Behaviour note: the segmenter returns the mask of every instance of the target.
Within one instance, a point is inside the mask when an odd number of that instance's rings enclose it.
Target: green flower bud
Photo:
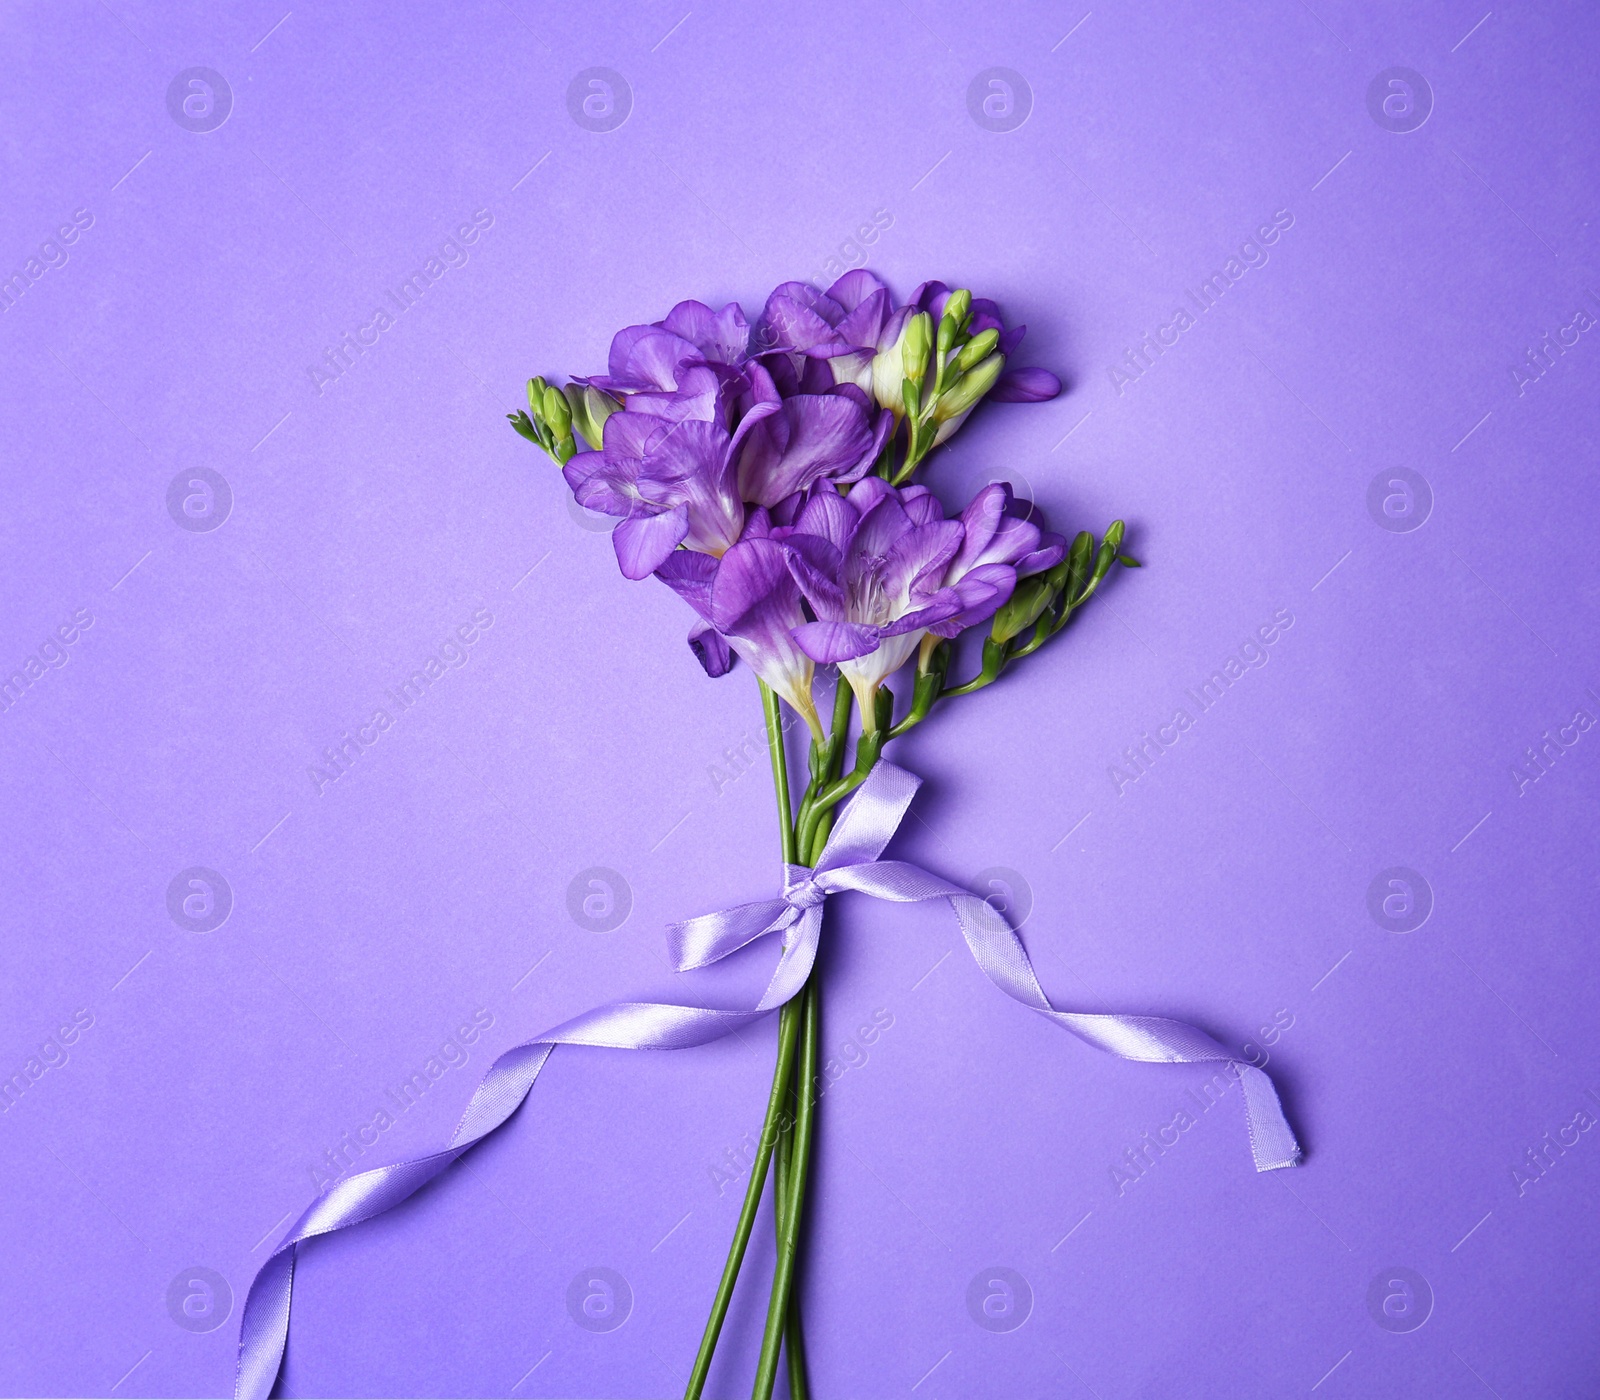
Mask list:
[[[572,414],[565,397],[561,391],[553,386],[547,385],[543,397],[543,415],[545,421],[558,441],[569,437],[573,420]]]
[[[933,342],[931,318],[924,311],[910,318],[902,334],[901,343],[901,354],[905,378],[920,385],[926,374],[928,358]]]
[[[908,378],[903,382],[902,391],[902,399],[905,413],[913,419],[919,416],[921,408],[921,396],[920,389],[917,383]]]
[[[953,368],[956,374],[962,374],[973,368],[989,354],[998,343],[999,335],[998,330],[991,328],[974,337],[960,352],[954,361]]]
[[[601,449],[605,422],[620,406],[614,398],[591,386],[582,386],[568,383],[564,391],[571,412],[573,429],[591,449]]]
[[[1006,643],[1035,623],[1046,607],[1054,591],[1046,577],[1035,576],[1020,581],[1006,604],[995,614],[991,627],[991,638],[998,643]]]
[[[970,291],[963,288],[953,292],[947,300],[942,319],[953,326],[952,334],[964,328],[970,315],[972,299]]]
[[[970,411],[995,384],[1005,363],[1003,355],[993,354],[963,375],[939,398],[934,408],[934,418],[941,422],[955,418]]]

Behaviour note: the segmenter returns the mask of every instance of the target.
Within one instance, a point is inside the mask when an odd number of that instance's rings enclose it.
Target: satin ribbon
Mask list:
[[[803,987],[815,961],[825,900],[834,893],[853,891],[896,902],[947,899],[979,968],[1003,991],[1093,1046],[1125,1060],[1159,1063],[1224,1062],[1241,1082],[1252,1153],[1258,1172],[1294,1165],[1301,1153],[1269,1077],[1196,1028],[1162,1017],[1061,1012],[1044,996],[1020,937],[990,903],[909,863],[878,859],[902,820],[921,780],[881,759],[842,812],[815,868],[787,865],[782,898],[752,903],[669,926],[669,946],[676,971],[702,968],[767,935],[781,934],[782,952],[765,992],[751,1010],[739,1011],[660,1003],[620,1002],[598,1007],[498,1056],[477,1089],[448,1147],[432,1154],[363,1172],[334,1185],[293,1224],[252,1282],[242,1311],[236,1391],[237,1400],[268,1400],[279,1372],[288,1333],[296,1249],[306,1239],[356,1224],[396,1206],[507,1121],[526,1097],[555,1045],[580,1045],[627,1049],[676,1049],[705,1044],[750,1024],[787,1002]]]

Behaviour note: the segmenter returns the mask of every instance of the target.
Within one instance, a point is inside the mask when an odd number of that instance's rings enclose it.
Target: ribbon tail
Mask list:
[[[1245,1102],[1247,1127],[1256,1171],[1261,1172],[1295,1165],[1303,1156],[1269,1075],[1249,1064],[1198,1028],[1167,1018],[1134,1015],[1074,1013],[1059,1010],[1048,999],[1038,981],[1022,940],[993,906],[968,892],[946,895],[980,970],[1000,989],[1102,1051],[1127,1060],[1149,1063],[1225,1062],[1240,1081]]]
[[[282,1365],[290,1321],[293,1271],[298,1244],[306,1239],[363,1222],[398,1205],[509,1120],[525,1100],[554,1047],[561,1044],[636,1050],[689,1048],[716,1040],[764,1017],[798,988],[814,957],[821,911],[809,910],[801,921],[801,937],[786,951],[764,1004],[745,1012],[661,1003],[612,1003],[581,1014],[541,1036],[502,1053],[487,1069],[447,1149],[374,1169],[338,1182],[302,1214],[255,1276],[246,1295],[240,1323],[236,1400],[269,1400]]]
[[[1302,1151],[1286,1118],[1271,1078],[1260,1068],[1241,1061],[1235,1061],[1245,1099],[1247,1122],[1256,1169],[1261,1172],[1294,1166],[1301,1160]]]
[[[278,1377],[286,1345],[290,1314],[296,1247],[293,1243],[273,1254],[258,1272],[247,1294],[242,1317],[236,1389],[238,1400],[268,1400]]]
[[[275,1386],[285,1351],[291,1314],[293,1273],[299,1242],[365,1221],[398,1205],[446,1169],[468,1149],[503,1125],[523,1102],[554,1046],[549,1042],[530,1042],[503,1053],[490,1067],[474,1096],[448,1149],[367,1171],[341,1181],[306,1209],[257,1274],[246,1295],[241,1317],[235,1400],[268,1400]]]

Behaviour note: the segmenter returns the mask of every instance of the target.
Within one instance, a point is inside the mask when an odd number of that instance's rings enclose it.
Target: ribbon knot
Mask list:
[[[827,899],[829,891],[820,884],[811,868],[797,865],[786,865],[784,899],[795,910],[802,912],[821,905]]]
[[[503,1053],[490,1065],[448,1147],[433,1154],[373,1169],[336,1183],[298,1219],[258,1271],[242,1310],[236,1395],[242,1400],[267,1400],[274,1386],[287,1340],[296,1247],[307,1238],[358,1223],[397,1205],[508,1120],[522,1103],[555,1045],[583,1045],[630,1049],[679,1049],[709,1043],[758,1020],[800,992],[814,964],[826,898],[846,889],[899,903],[945,898],[981,971],[1002,991],[1098,1049],[1127,1060],[1157,1063],[1223,1062],[1241,1085],[1252,1153],[1258,1172],[1294,1165],[1302,1155],[1268,1076],[1200,1030],[1179,1021],[1154,1016],[1068,1012],[1057,1009],[1043,992],[1021,939],[991,903],[912,864],[878,859],[902,820],[921,780],[881,759],[843,810],[815,867],[785,866],[783,895],[671,925],[667,936],[674,966],[681,971],[703,968],[770,934],[781,934],[782,953],[761,1001],[747,1011],[658,1003],[614,1003],[598,1007]]]

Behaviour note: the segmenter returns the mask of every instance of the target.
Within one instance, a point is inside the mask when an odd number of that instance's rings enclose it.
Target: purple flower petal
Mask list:
[[[888,291],[880,287],[849,312],[836,328],[837,335],[846,345],[866,349],[876,347],[885,320],[888,314]]]
[[[718,561],[710,556],[699,552],[674,549],[655,571],[654,575],[690,604],[704,621],[709,622],[711,611],[711,591],[718,567]]]
[[[749,339],[749,329],[738,303],[730,303],[718,314],[701,302],[688,299],[674,307],[660,324],[666,330],[691,343],[709,361],[734,366],[741,364],[744,360]]]
[[[926,606],[904,615],[878,629],[883,642],[887,643],[911,633],[920,633],[931,630],[960,611],[960,601],[953,596],[948,597],[938,596]]]
[[[753,622],[752,613],[792,609],[798,613],[798,589],[790,575],[783,547],[770,539],[751,539],[737,544],[726,552],[719,563],[712,590],[710,621],[728,635],[749,629]]]
[[[612,471],[603,452],[592,451],[575,454],[561,470],[579,505],[587,509],[621,517],[628,515],[633,508],[633,498],[617,488],[625,483],[631,483],[633,476],[624,474],[620,477]]]
[[[864,267],[845,273],[827,290],[827,296],[849,314],[880,292],[887,297],[887,289],[877,277]]]
[[[689,362],[679,366],[677,387],[670,390],[641,390],[628,395],[624,405],[625,409],[636,414],[661,417],[673,422],[689,419],[725,421],[727,408],[748,386],[744,376],[724,366],[698,362]]]
[[[737,493],[730,438],[720,422],[689,419],[672,422],[648,413],[612,413],[604,428],[605,479],[613,491],[637,503],[633,515],[651,515],[686,507],[687,529],[671,543],[687,540],[689,547],[719,554],[738,539],[744,520],[744,509]],[[647,574],[655,566],[638,564]]]
[[[994,402],[1039,402],[1051,400],[1062,392],[1062,384],[1058,377],[1049,371],[1034,366],[1003,372],[987,397]]]
[[[608,377],[621,378],[627,373],[630,354],[638,341],[656,331],[657,327],[645,324],[626,327],[616,333],[611,344],[608,357]]]
[[[901,488],[902,504],[913,524],[920,526],[945,520],[943,505],[927,488],[918,484]]]
[[[963,545],[955,560],[952,572],[961,573],[979,563],[1011,505],[1012,499],[1011,489],[1007,483],[994,482],[986,486],[977,493],[963,510],[960,517],[964,532]]]
[[[698,622],[691,628],[688,638],[688,644],[709,677],[716,678],[726,674],[733,667],[734,657],[726,639],[706,622]]]
[[[945,305],[951,293],[951,289],[942,281],[932,280],[923,283],[916,288],[908,304],[928,313],[936,323],[940,319]]]
[[[739,492],[743,500],[770,507],[823,477],[846,478],[858,468],[865,471],[874,438],[865,412],[849,398],[830,395],[800,395],[783,402],[782,411],[761,422],[749,435],[740,456],[738,471]]]
[[[989,298],[974,298],[971,303],[968,330],[971,335],[975,336],[991,328],[1003,333],[1006,329],[998,304]]]
[[[711,592],[711,621],[728,641],[730,648],[751,666],[761,678],[803,715],[814,734],[820,735],[820,725],[810,696],[813,662],[798,646],[792,631],[803,623],[799,590],[788,568],[786,548],[772,539],[744,539],[727,551],[718,564]]]
[[[774,526],[787,528],[793,525],[808,497],[808,493],[796,492],[785,498],[770,510],[770,515]],[[758,506],[756,510],[765,510]]]
[[[803,395],[819,395],[833,392],[837,382],[828,359],[808,356],[804,361],[799,375],[798,394]]]
[[[621,521],[612,533],[614,547],[623,576],[633,580],[643,579],[656,570],[686,537],[689,529],[687,508],[678,506],[662,514],[649,516],[636,515]]]
[[[895,542],[914,528],[896,493],[878,478],[870,478],[879,481],[886,490],[861,516],[847,550],[844,571],[844,586],[853,599],[862,599],[878,577],[884,562]],[[856,506],[855,493],[868,483],[864,481],[852,491],[850,504]]]
[[[956,521],[940,520],[925,525],[914,526],[894,541],[885,558],[882,575],[883,586],[891,598],[913,600],[933,592],[947,565],[961,546],[963,527]]]
[[[762,363],[751,361],[743,378],[745,386],[734,406],[739,419],[732,438],[732,449],[736,457],[744,439],[759,422],[781,409],[782,397],[768,369]]]
[[[834,663],[851,660],[869,654],[878,648],[881,638],[880,629],[855,623],[839,621],[815,621],[793,628],[793,635],[801,650],[813,660],[822,663]]]
[[[645,460],[666,437],[676,431],[677,425],[672,421],[652,414],[620,412],[612,414],[606,421],[603,431],[603,451],[611,471],[633,470],[636,476]]]
[[[800,392],[799,385],[799,373],[793,356],[786,352],[775,352],[768,354],[763,354],[757,362],[766,372],[774,386],[777,394],[783,398],[791,397]]]
[[[719,423],[686,419],[654,443],[641,471],[640,494],[666,505],[687,507],[688,527],[686,540],[690,548],[720,554],[739,539],[746,515],[737,492],[730,439]]]
[[[856,528],[859,514],[852,500],[840,496],[834,489],[822,488],[810,494],[794,523],[794,533],[821,537],[841,551]]]
[[[624,394],[652,390],[670,390],[676,387],[678,367],[686,361],[700,358],[699,353],[692,343],[656,326],[627,327],[614,338],[609,361],[610,374],[590,381],[605,391]]]
[[[989,618],[1011,597],[1018,575],[1011,566],[1002,564],[983,564],[954,584],[952,590],[960,599],[960,610],[945,620],[931,625],[928,630],[939,636],[951,638],[966,628]]]
[[[925,600],[923,605],[884,625],[878,629],[882,637],[886,638],[904,635],[909,632],[926,630],[960,613],[963,607],[961,596],[955,588],[942,588]]]
[[[756,344],[764,351],[789,351],[808,353],[819,349],[829,351],[840,346],[834,328],[844,315],[842,307],[807,284],[792,282],[780,285],[769,298],[757,329]]]
[[[846,597],[838,581],[841,570],[842,555],[840,550],[826,539],[814,534],[790,534],[786,541],[786,560],[790,571],[800,589],[820,619],[837,620],[846,617]]]
[[[1040,532],[1038,547],[1016,560],[1014,567],[1019,578],[1050,570],[1066,556],[1068,544],[1064,536],[1050,532]]]
[[[898,343],[908,320],[919,311],[918,307],[913,301],[897,309],[889,315],[881,331],[877,345],[878,351],[886,351]]]
[[[868,476],[853,485],[846,498],[859,516],[863,516],[875,505],[886,496],[895,494],[894,489],[880,477]]]

